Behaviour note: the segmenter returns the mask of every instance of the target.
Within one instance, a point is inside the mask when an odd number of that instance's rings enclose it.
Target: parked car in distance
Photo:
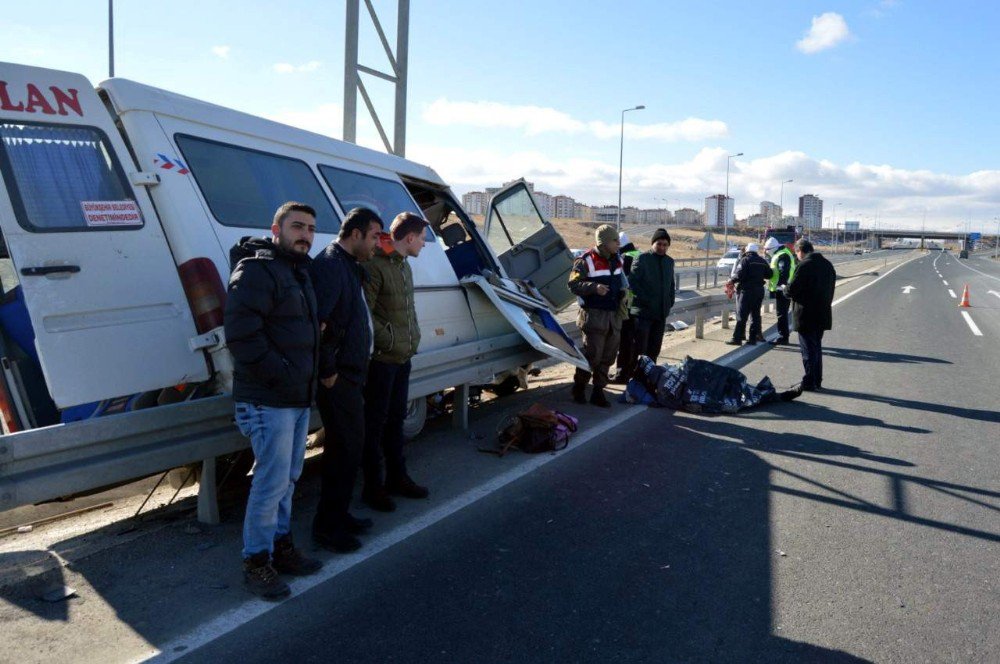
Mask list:
[[[731,270],[735,265],[739,257],[739,250],[735,249],[730,249],[721,257],[717,263],[717,268],[720,269],[727,268]]]
[[[860,248],[856,248],[853,253],[855,254],[853,255],[863,255],[864,251],[864,250]]]

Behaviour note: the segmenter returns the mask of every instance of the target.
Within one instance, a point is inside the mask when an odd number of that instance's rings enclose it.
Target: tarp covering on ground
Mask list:
[[[661,406],[704,414],[734,413],[768,403],[793,399],[801,393],[798,389],[779,393],[766,375],[755,386],[748,383],[746,376],[738,370],[705,360],[686,357],[683,363],[658,365],[648,357],[640,355],[634,376],[629,382],[621,400],[627,403]]]

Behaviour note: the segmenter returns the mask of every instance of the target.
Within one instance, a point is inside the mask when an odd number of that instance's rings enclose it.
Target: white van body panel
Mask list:
[[[5,127],[3,184],[0,188],[0,226],[22,287],[35,336],[35,344],[51,397],[61,408],[183,383],[207,380],[209,373],[203,352],[190,349],[188,340],[196,334],[193,318],[175,268],[174,259],[146,190],[128,183],[136,167],[112,119],[91,84],[83,76],[53,70],[3,63],[0,123]],[[117,206],[125,206],[128,218],[140,215],[142,221],[121,222],[126,217],[74,211],[69,186],[63,186],[70,168],[61,160],[71,153],[83,159],[97,176],[103,174],[109,183],[73,182],[80,191],[115,190]],[[68,203],[57,212],[40,214],[45,199]],[[120,178],[110,162],[120,163]]]

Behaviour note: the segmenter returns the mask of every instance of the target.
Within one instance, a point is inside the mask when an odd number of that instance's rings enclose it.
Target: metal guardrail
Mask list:
[[[0,511],[110,486],[185,465],[209,460],[247,448],[249,444],[235,426],[233,400],[228,394],[171,405],[41,428],[0,436]],[[488,382],[499,372],[538,361],[544,355],[533,349],[517,332],[420,354],[414,357],[411,375],[411,394],[416,398],[450,387]],[[210,522],[215,512],[215,482],[202,483],[199,499],[199,518]],[[314,409],[313,422],[318,426],[318,416]],[[213,475],[207,466],[202,476]]]

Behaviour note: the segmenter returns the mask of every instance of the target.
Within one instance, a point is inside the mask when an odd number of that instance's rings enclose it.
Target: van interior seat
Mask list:
[[[459,223],[453,223],[441,228],[439,234],[444,243],[449,249],[465,242],[466,240],[466,232],[463,226]]]

